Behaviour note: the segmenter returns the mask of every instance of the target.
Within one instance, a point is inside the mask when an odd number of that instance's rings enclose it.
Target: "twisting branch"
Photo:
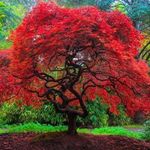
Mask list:
[[[149,44],[150,46],[150,40],[143,48],[140,52],[137,57],[139,59],[145,50],[148,46]]]

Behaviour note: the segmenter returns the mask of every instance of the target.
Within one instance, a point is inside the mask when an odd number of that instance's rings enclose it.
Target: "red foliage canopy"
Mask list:
[[[129,18],[117,11],[111,12],[103,12],[94,7],[83,7],[74,9],[62,8],[52,3],[40,3],[27,15],[21,24],[12,34],[11,38],[14,43],[11,60],[11,70],[16,77],[21,81],[20,84],[26,93],[30,92],[35,93],[42,99],[45,98],[51,101],[56,107],[60,111],[68,113],[71,112],[82,116],[88,114],[84,103],[87,99],[94,100],[96,95],[101,96],[110,107],[110,111],[118,114],[117,107],[120,103],[125,104],[128,114],[133,115],[135,111],[140,110],[147,112],[150,112],[150,79],[148,75],[149,69],[145,62],[135,59],[142,37],[138,31],[133,26]],[[70,106],[75,105],[81,106],[76,109],[76,110]],[[27,101],[32,103],[31,97],[26,98]]]
[[[0,103],[2,103],[6,101],[11,102],[15,100],[27,100],[23,102],[25,103],[23,104],[30,105],[32,100],[32,104],[38,104],[38,101],[40,105],[41,103],[35,95],[35,94],[27,92],[26,94],[25,90],[20,86],[20,79],[15,78],[10,69],[11,57],[10,58],[11,52],[11,50],[1,50],[0,53]]]
[[[8,67],[10,63],[9,57],[8,59],[9,53],[11,51],[7,50],[4,50],[6,51],[0,51],[0,101],[2,102],[8,98],[7,96],[9,95],[9,97],[13,89],[13,85],[12,87],[13,84],[11,83],[13,79],[11,78],[8,70]]]

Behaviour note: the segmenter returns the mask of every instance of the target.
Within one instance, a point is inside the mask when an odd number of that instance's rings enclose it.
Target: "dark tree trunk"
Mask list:
[[[141,111],[137,111],[134,116],[133,121],[137,124],[143,124],[146,118],[145,117],[144,113]]]
[[[68,134],[71,135],[76,135],[77,134],[77,130],[75,129],[77,129],[76,125],[76,121],[77,115],[72,113],[68,113]]]

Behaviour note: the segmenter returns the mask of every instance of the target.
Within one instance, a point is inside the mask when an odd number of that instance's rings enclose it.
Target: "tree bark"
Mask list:
[[[68,113],[68,132],[66,132],[70,135],[76,135],[77,133],[76,121],[77,115],[72,113]]]

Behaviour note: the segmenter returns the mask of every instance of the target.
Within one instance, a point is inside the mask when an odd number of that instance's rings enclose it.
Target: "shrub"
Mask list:
[[[83,118],[78,118],[78,122],[81,126],[86,127],[100,127],[107,126],[108,124],[108,116],[107,112],[108,106],[106,104],[102,103],[100,98],[98,96],[95,101],[87,101],[87,104],[86,104],[88,112],[89,112],[89,115],[87,117]]]
[[[37,122],[38,114],[38,110],[37,110],[30,106],[24,106],[23,105],[22,110],[19,117],[20,122],[22,123]]]
[[[143,138],[147,140],[150,140],[150,120],[147,120],[144,124],[144,133]]]
[[[40,108],[36,109],[30,106],[25,106],[19,107],[17,104],[13,103],[5,103],[1,105],[0,110],[0,125],[9,124],[25,123],[34,122],[38,122],[41,124],[48,124],[56,126],[62,125],[66,124],[66,117],[65,115],[60,113],[56,113],[54,106],[50,103],[49,102],[45,102],[45,104]],[[113,114],[109,113],[108,115],[108,105],[101,102],[101,100],[98,96],[95,101],[87,101],[86,105],[88,110],[89,114],[87,117],[83,118],[78,117],[77,120],[77,125],[80,127],[86,127],[90,128],[101,127],[105,127],[109,125],[126,125],[130,124],[131,120],[126,114],[123,105],[120,105],[119,108],[120,114],[117,116]]]
[[[125,111],[125,107],[122,105],[120,105],[118,106],[119,114],[120,115],[116,115],[112,113],[109,113],[109,125],[112,126],[119,126],[131,124],[131,120],[130,117],[128,117]]]
[[[61,114],[60,113],[56,113],[53,105],[49,103],[45,104],[40,108],[38,109],[34,108],[31,106],[24,106],[20,107],[15,103],[9,103],[5,102],[7,103],[3,103],[0,108],[0,125],[12,124],[25,123],[34,122],[38,122],[42,124],[60,125],[64,125],[63,124],[65,120],[65,117]]]
[[[1,105],[0,110],[0,123],[1,125],[6,124],[15,124],[19,123],[20,119],[19,119],[21,112],[21,108],[16,105],[18,104],[12,103],[5,103]]]
[[[46,124],[57,125],[63,125],[65,120],[65,117],[62,115],[64,114],[56,113],[54,106],[50,103],[47,103],[43,105],[38,111],[37,121],[42,124]]]

